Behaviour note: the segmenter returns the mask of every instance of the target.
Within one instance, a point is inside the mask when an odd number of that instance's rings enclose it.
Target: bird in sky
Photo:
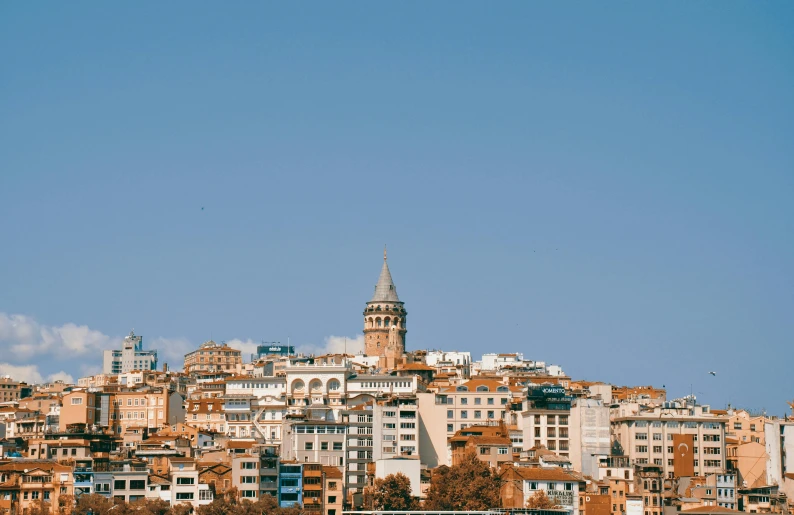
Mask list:
[[[201,208],[202,212],[204,209],[203,205]]]
[[[716,372],[712,371],[710,371],[709,374],[713,376],[716,376],[717,374]]]

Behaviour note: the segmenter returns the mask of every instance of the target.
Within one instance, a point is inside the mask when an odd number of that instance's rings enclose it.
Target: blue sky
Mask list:
[[[248,345],[267,339],[320,349],[331,336],[355,338],[380,268],[382,247],[388,243],[392,273],[408,312],[408,347],[525,353],[525,357],[559,364],[573,377],[617,383],[666,385],[672,397],[694,392],[717,408],[730,403],[782,414],[793,396],[794,264],[794,3],[725,2],[672,3],[497,3],[466,2],[334,3],[3,3],[0,13],[0,369],[44,377],[62,371],[76,377],[100,367],[100,351],[134,328],[173,364],[182,351],[212,337]]]

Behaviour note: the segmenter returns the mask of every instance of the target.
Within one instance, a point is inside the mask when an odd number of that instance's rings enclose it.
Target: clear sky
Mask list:
[[[409,313],[407,347],[488,352],[523,352],[526,358],[560,364],[572,378],[667,387],[672,398],[693,392],[717,408],[729,403],[783,414],[794,395],[794,19],[793,2],[244,2],[85,2],[3,2],[0,12],[0,371],[45,378],[62,371],[76,378],[101,366],[101,351],[133,328],[173,366],[183,351],[212,337],[249,348],[258,340],[290,342],[308,350],[361,334],[363,304],[370,299],[387,243],[391,272]]]

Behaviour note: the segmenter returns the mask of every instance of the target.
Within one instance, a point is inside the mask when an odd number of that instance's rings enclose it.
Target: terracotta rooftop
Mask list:
[[[339,468],[331,466],[324,465],[322,468],[327,478],[332,479],[343,479],[343,475]]]
[[[545,468],[523,467],[512,467],[504,470],[503,474],[511,470],[515,471],[522,479],[527,480],[550,481],[580,481],[580,478],[563,470],[560,468]]]

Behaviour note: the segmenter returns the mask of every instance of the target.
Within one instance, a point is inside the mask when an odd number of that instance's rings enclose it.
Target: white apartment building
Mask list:
[[[453,369],[460,372],[460,376],[466,379],[470,378],[471,374],[472,360],[470,352],[449,351],[449,352],[435,350],[426,352],[425,361],[426,365],[437,369],[437,373],[449,371]]]
[[[223,406],[226,422],[226,434],[233,437],[248,438],[262,438],[268,443],[280,443],[282,438],[282,422],[287,411],[286,396],[287,383],[284,377],[243,377],[226,380],[226,393],[223,397]]]
[[[610,454],[611,445],[610,420],[609,406],[604,404],[600,399],[575,399],[570,409],[569,422],[569,455],[573,468],[585,475],[594,477],[598,475],[599,467],[598,456]]]
[[[157,350],[144,351],[142,344],[142,336],[135,335],[132,330],[129,335],[123,340],[121,350],[105,350],[103,356],[103,374],[119,374],[129,372],[135,370],[157,370]]]
[[[373,442],[373,460],[389,459],[401,456],[419,456],[419,424],[418,403],[415,396],[409,397],[397,397],[375,402],[372,408],[373,420],[372,438]]]
[[[673,477],[673,467],[675,454],[673,446],[673,436],[678,434],[693,435],[695,445],[693,450],[695,474],[700,476],[723,473],[726,466],[725,435],[728,418],[712,414],[708,405],[695,405],[694,400],[665,402],[663,406],[647,409],[636,403],[625,403],[611,410],[611,433],[622,447],[625,455],[629,456],[637,464],[652,464],[661,466],[664,477]]]
[[[789,496],[794,496],[794,480],[787,476],[794,474],[794,421],[768,420],[764,423],[764,434],[766,450],[768,458],[766,465],[766,484],[771,485],[777,484]]]
[[[199,472],[195,460],[191,458],[173,457],[169,459],[169,470],[171,482],[171,497],[170,501],[172,506],[185,503],[190,504],[195,508],[212,503],[213,497],[213,493],[208,484],[203,484],[199,482]]]

